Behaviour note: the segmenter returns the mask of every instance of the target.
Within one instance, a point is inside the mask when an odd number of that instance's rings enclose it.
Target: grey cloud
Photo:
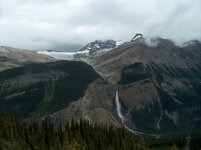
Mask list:
[[[45,40],[41,37],[37,36],[38,37],[33,37],[32,36],[31,41],[36,42],[43,42]]]
[[[148,37],[161,36],[165,38],[170,38],[179,43],[192,39],[201,39],[201,21],[200,17],[201,13],[201,0],[148,0],[99,0],[10,0],[0,0],[0,45],[4,45],[32,49],[49,49],[74,50],[79,48],[80,46],[97,39],[117,39],[130,40],[135,32],[140,32]]]
[[[66,51],[71,52],[77,51],[83,47],[84,45],[77,43],[78,44],[64,43],[57,42],[53,42],[49,45],[50,46],[46,48],[49,49],[62,51]]]

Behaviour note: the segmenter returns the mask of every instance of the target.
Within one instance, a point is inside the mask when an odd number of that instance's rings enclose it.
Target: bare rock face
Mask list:
[[[122,102],[126,108],[133,108],[137,110],[138,110],[151,103],[157,100],[158,96],[157,90],[151,82],[146,82],[148,83],[140,83],[133,85],[131,85],[127,87],[122,87],[122,89],[120,89],[120,98],[122,101]]]

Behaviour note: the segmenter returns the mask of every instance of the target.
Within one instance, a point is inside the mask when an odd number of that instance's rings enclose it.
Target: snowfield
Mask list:
[[[47,55],[52,57],[56,59],[63,60],[72,60],[76,58],[74,56],[78,54],[89,55],[89,50],[84,50],[86,51],[71,52],[58,52],[54,51],[48,52],[50,51],[39,51],[36,53],[40,54]]]

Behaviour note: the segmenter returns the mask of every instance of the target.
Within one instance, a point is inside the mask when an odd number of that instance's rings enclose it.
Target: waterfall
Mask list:
[[[126,129],[130,132],[137,135],[146,135],[151,136],[158,137],[158,135],[150,134],[145,133],[130,129],[131,128],[127,127],[124,121],[124,116],[122,115],[121,108],[121,104],[119,100],[118,90],[116,90],[115,100],[116,108],[117,113],[119,117],[120,118],[123,125],[125,129]]]
[[[118,90],[116,90],[115,100],[116,102],[116,107],[117,113],[119,117],[122,121],[123,124],[124,120],[123,122],[123,116],[121,112],[121,103],[119,101]]]
[[[117,89],[116,91],[115,100],[116,106],[116,110],[119,117],[121,119],[122,123],[127,130],[135,134],[137,134],[137,131],[133,131],[133,130],[127,127],[124,121],[124,118],[121,111],[121,104],[119,100],[118,91]]]

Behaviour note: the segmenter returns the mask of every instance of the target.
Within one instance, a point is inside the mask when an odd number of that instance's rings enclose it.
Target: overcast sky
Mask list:
[[[118,39],[129,40],[133,37],[135,33],[141,33],[148,37],[160,36],[164,38],[170,38],[179,42],[192,39],[201,39],[201,0],[0,0],[0,45],[4,45],[9,46],[27,49],[58,49],[63,50],[76,49],[79,47],[97,39]]]

